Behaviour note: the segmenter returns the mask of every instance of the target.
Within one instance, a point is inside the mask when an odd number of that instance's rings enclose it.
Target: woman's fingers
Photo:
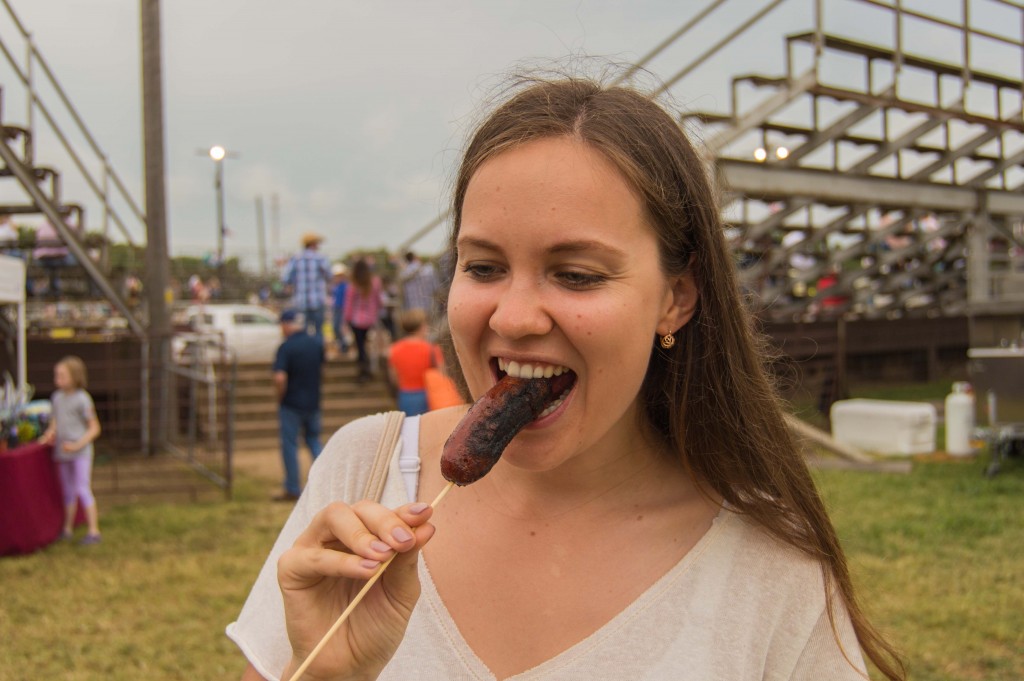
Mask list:
[[[420,593],[416,564],[419,550],[434,534],[434,527],[428,522],[433,512],[427,504],[411,504],[392,510],[373,502],[360,502],[353,505],[333,504],[319,512],[293,546],[282,554],[278,562],[278,578],[284,599],[288,632],[295,656],[289,669],[298,669],[327,633],[342,625],[341,614],[349,613],[344,635],[336,635],[332,645],[324,648],[318,662],[323,669],[379,671],[400,643]]]
[[[281,556],[279,563],[281,579],[288,578],[288,588],[301,588],[300,584],[324,577],[341,577],[355,579],[367,579],[385,561],[395,553],[409,552],[425,543],[433,533],[432,525],[428,532],[417,531],[426,524],[433,512],[428,504],[420,503],[408,504],[394,511],[371,501],[362,501],[350,506],[340,503],[333,503],[322,510],[296,541],[295,545]]]
[[[325,578],[343,578],[357,580],[369,579],[379,567],[391,554],[381,559],[365,558],[359,555],[321,547],[295,546],[282,554],[278,561],[278,575],[280,586],[287,590],[302,589],[318,583]]]

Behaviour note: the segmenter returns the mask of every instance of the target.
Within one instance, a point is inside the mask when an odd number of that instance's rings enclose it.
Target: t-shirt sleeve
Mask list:
[[[283,603],[277,583],[277,562],[283,552],[291,547],[316,513],[311,507],[311,496],[303,493],[273,546],[236,621],[227,626],[226,632],[229,638],[235,642],[252,666],[268,681],[277,681],[291,658],[291,650],[285,627]]]
[[[96,419],[96,414],[94,402],[89,394],[83,390],[80,392],[80,396],[78,404],[79,414],[81,417],[83,423],[87,423],[92,420]]]
[[[384,415],[374,415],[357,420],[343,427],[332,436],[311,467],[309,481],[264,563],[236,621],[227,626],[226,634],[234,642],[257,671],[268,681],[277,681],[291,658],[291,649],[285,626],[284,607],[277,580],[277,561],[306,528],[317,513],[333,501],[353,501],[362,493],[383,425]],[[403,483],[399,474],[396,484]]]
[[[287,365],[285,348],[283,344],[277,348],[272,366],[272,372],[287,371]]]

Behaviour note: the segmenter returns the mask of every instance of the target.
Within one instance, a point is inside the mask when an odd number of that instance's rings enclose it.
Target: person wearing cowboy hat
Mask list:
[[[327,296],[327,286],[332,277],[330,264],[326,257],[318,252],[318,248],[323,239],[321,235],[311,232],[306,232],[302,236],[303,251],[289,260],[282,275],[282,281],[289,286],[292,296],[292,307],[304,316],[306,332],[315,336],[322,344]]]

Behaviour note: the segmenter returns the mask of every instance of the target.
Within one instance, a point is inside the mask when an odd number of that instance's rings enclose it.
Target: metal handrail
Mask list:
[[[786,0],[773,0],[771,3],[749,17],[742,24],[726,35],[705,51],[696,57],[686,66],[678,71],[670,78],[662,83],[656,94],[667,92],[672,86],[699,66],[718,53],[722,49],[757,23]]]
[[[612,81],[612,85],[619,85],[627,81],[677,40],[686,34],[717,8],[729,0],[713,0],[710,4],[699,12],[686,23],[643,56],[623,74]]]
[[[117,225],[128,243],[133,246],[135,242],[120,215],[110,205],[111,196],[107,188],[106,178],[112,179],[120,199],[125,201],[145,230],[146,216],[119,176],[109,163],[108,157],[96,141],[63,89],[49,65],[33,43],[30,34],[18,18],[8,0],[0,0],[17,30],[28,45],[27,63],[29,68],[23,70],[4,42],[0,39],[0,50],[15,73],[27,90],[29,100],[30,112],[28,125],[30,134],[34,134],[31,111],[33,106],[38,107],[52,131],[79,170],[83,178],[98,199],[102,201],[104,209]],[[102,188],[96,181],[41,98],[32,81],[32,63],[37,63],[81,134],[103,165],[105,177]]]

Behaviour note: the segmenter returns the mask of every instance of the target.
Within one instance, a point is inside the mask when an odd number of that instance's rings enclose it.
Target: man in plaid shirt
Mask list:
[[[282,281],[289,286],[292,294],[292,307],[303,315],[307,333],[314,335],[322,344],[327,294],[327,285],[331,278],[330,265],[327,258],[317,252],[319,245],[324,239],[319,235],[314,233],[307,233],[302,236],[303,252],[291,258],[284,269]]]

